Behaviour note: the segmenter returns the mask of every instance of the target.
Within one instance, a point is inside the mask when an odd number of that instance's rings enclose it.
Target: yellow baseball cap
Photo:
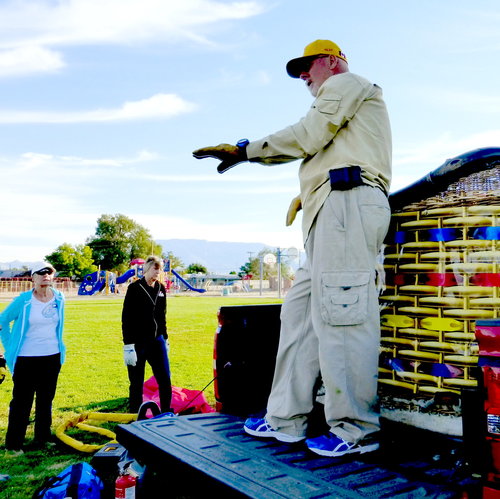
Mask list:
[[[331,41],[327,40],[316,40],[305,47],[303,56],[291,60],[287,63],[286,68],[288,75],[294,78],[299,78],[301,73],[316,56],[320,55],[333,55],[347,62],[347,59],[345,55],[341,50],[338,45]]]

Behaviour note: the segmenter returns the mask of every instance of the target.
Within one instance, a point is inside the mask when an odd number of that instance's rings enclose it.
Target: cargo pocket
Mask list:
[[[353,271],[351,272],[326,272],[322,274],[322,293],[321,314],[324,321],[333,326],[345,326],[361,324],[367,319],[368,305],[368,290],[370,278],[370,271]]]

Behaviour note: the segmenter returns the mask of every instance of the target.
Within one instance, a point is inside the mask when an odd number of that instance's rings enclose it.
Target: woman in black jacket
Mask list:
[[[127,366],[130,384],[129,391],[129,407],[131,412],[137,412],[142,402],[143,386],[146,360],[150,365],[159,387],[160,404],[162,413],[172,412],[171,405],[172,391],[167,347],[166,310],[166,290],[164,285],[157,280],[162,269],[162,260],[155,256],[149,256],[146,261],[143,268],[143,277],[128,286],[122,310],[122,329],[124,345],[124,359]]]

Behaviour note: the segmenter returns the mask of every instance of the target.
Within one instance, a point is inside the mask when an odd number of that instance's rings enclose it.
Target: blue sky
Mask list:
[[[333,39],[348,56],[351,71],[363,75],[383,87],[393,127],[394,165],[393,191],[403,187],[442,164],[446,159],[476,148],[500,145],[500,29],[500,5],[497,0],[355,1],[258,0],[254,1],[160,0],[0,0],[0,262],[39,260],[62,243],[81,244],[94,232],[99,215],[123,213],[148,228],[155,239],[181,238],[264,243],[270,246],[301,247],[300,216],[289,229],[283,225],[289,202],[298,192],[297,162],[272,167],[244,163],[223,175],[216,173],[216,160],[199,161],[191,157],[192,149],[224,142],[234,143],[241,138],[257,139],[295,122],[304,115],[313,100],[302,82],[286,76],[285,62],[302,54],[305,45],[318,38]]]

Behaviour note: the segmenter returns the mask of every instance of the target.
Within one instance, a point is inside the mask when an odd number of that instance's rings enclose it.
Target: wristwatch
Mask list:
[[[240,139],[236,144],[238,148],[242,149],[246,149],[247,145],[249,144],[249,140],[245,138],[246,139]]]

